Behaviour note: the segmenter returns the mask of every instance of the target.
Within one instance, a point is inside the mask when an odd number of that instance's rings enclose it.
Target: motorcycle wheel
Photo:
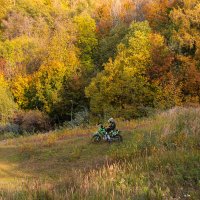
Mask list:
[[[101,137],[98,135],[94,135],[92,138],[92,142],[95,143],[99,143],[101,141]]]
[[[118,134],[118,135],[115,136],[115,141],[120,142],[124,141],[123,140],[122,136]]]

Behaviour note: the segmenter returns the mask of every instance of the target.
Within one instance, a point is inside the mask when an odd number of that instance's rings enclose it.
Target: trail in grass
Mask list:
[[[19,168],[19,160],[17,147],[14,145],[6,145],[3,143],[1,143],[0,146],[0,188],[10,188],[16,184],[16,181],[21,180],[24,178],[29,176],[30,175],[25,172],[21,171]]]
[[[21,182],[28,178],[43,179],[51,181],[55,181],[64,175],[69,175],[73,172],[77,170],[87,170],[94,169],[100,167],[107,162],[107,154],[109,150],[110,146],[108,143],[103,142],[100,144],[92,144],[90,141],[91,133],[86,135],[79,136],[75,135],[59,140],[54,143],[50,145],[43,145],[39,143],[36,147],[31,146],[35,143],[34,139],[28,138],[22,138],[0,142],[0,188],[4,187],[8,187],[8,184],[12,185],[16,185],[16,181]],[[27,142],[26,140],[30,140]]]

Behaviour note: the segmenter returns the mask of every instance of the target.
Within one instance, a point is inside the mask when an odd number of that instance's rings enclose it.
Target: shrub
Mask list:
[[[13,123],[19,126],[22,133],[23,132],[27,132],[31,133],[47,131],[50,129],[50,122],[48,116],[41,112],[42,111],[36,110],[31,110],[27,112],[24,111],[16,112],[13,118]]]
[[[0,127],[0,133],[11,132],[16,134],[20,133],[20,126],[18,124],[14,124],[8,123],[8,124],[1,126]]]
[[[77,112],[74,115],[74,119],[72,121],[68,122],[64,122],[63,126],[69,128],[81,127],[86,128],[89,124],[89,113],[87,109],[85,109],[85,110]]]

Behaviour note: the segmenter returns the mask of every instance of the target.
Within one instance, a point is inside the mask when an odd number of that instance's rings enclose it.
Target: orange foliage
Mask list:
[[[133,20],[134,14],[134,12],[136,8],[134,3],[132,2],[134,1],[129,0],[125,0],[122,5],[122,8],[120,16],[121,20],[124,21],[124,22],[129,24]]]
[[[179,68],[179,81],[182,83],[183,87],[183,92],[186,97],[188,96],[192,98],[193,97],[197,98],[198,103],[200,103],[200,71],[197,69],[196,64],[196,63],[192,58],[183,56],[178,56],[177,59],[180,64],[181,68],[180,70]]]
[[[143,10],[145,14],[146,18],[149,22],[151,27],[156,30],[159,30],[162,25],[167,23],[169,19],[168,13],[172,7],[176,4],[177,0],[170,0],[172,1],[166,0],[153,0],[155,1],[150,1],[150,2],[144,5]]]
[[[136,8],[135,3],[131,0],[124,0],[120,1],[109,1],[105,2],[98,7],[95,13],[95,17],[97,22],[97,32],[98,32],[103,35],[107,34],[115,25],[117,23],[122,22],[128,24],[130,24],[133,20],[135,16],[135,12]]]
[[[170,80],[171,75],[172,75],[170,70],[174,60],[174,56],[172,53],[165,44],[163,38],[157,34],[152,34],[150,39],[152,47],[151,52],[152,61],[153,65],[148,69],[148,75],[152,81],[156,80],[160,80],[158,81],[161,82],[167,79]],[[158,41],[161,40],[161,42]]]
[[[107,33],[108,33],[112,26],[113,22],[113,21],[110,9],[111,9],[111,2],[107,2],[109,3],[105,3],[101,5],[97,8],[95,16],[97,23],[97,32],[103,35]]]
[[[0,58],[0,74],[5,74],[6,61],[2,58]]]

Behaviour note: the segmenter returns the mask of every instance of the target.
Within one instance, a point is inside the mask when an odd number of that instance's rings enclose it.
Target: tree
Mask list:
[[[200,72],[197,68],[197,62],[193,59],[190,57],[184,56],[178,55],[180,56],[177,56],[176,60],[178,64],[178,70],[177,68],[178,73],[177,75],[177,79],[182,87],[182,92],[184,96],[184,102],[190,102],[199,104],[200,102]]]
[[[13,113],[17,108],[17,106],[14,101],[11,93],[9,89],[8,83],[7,83],[2,74],[0,74],[0,120],[1,122],[5,122]]]
[[[109,33],[101,39],[100,38],[98,48],[96,54],[96,65],[98,65],[100,69],[101,69],[104,63],[108,62],[109,58],[115,59],[114,58],[116,55],[117,50],[117,46],[121,43],[122,39],[124,38],[128,31],[128,27],[126,24],[122,23],[115,26],[115,27],[111,29]]]
[[[160,109],[167,109],[171,108],[175,106],[179,106],[182,104],[183,98],[182,90],[182,86],[179,82],[176,76],[176,71],[174,68],[175,55],[165,43],[164,37],[159,34],[152,34],[150,38],[151,44],[151,51],[152,65],[147,71],[147,73],[152,83],[157,86],[156,89],[154,104],[155,108]]]
[[[181,4],[177,8],[173,8],[172,12],[170,13],[170,17],[173,22],[175,29],[174,27],[173,33],[171,37],[171,42],[170,44],[176,53],[176,61],[175,59],[176,64],[177,78],[179,82],[182,86],[182,91],[184,95],[184,101],[194,101],[195,98],[196,103],[200,103],[200,96],[199,92],[200,84],[200,62],[199,58],[200,54],[200,36],[199,32],[200,20],[200,2],[197,0],[183,0]]]
[[[25,15],[20,12],[15,11],[11,11],[6,17],[7,18],[2,20],[3,34],[4,38],[8,39],[12,40],[11,39],[25,35],[30,36],[28,37],[32,36],[32,32],[34,23],[34,19]]]
[[[5,17],[5,16],[10,8],[12,7],[12,3],[11,0],[10,1],[6,0],[0,0],[0,20]]]
[[[147,22],[140,23],[133,23],[130,28],[127,40],[127,48],[122,42],[118,47],[118,52],[116,57],[114,61],[110,60],[105,66],[104,70],[97,75],[92,81],[90,85],[86,89],[86,94],[89,99],[90,97],[90,103],[91,109],[94,114],[99,114],[103,115],[108,114],[127,118],[136,117],[145,114],[145,106],[152,106],[153,98],[153,91],[152,93],[153,86],[148,82],[148,78],[145,76],[147,68],[151,66],[150,42],[149,38],[151,31]]]
[[[125,23],[130,24],[136,16],[135,13],[136,9],[135,2],[131,0],[117,0],[112,2],[112,17],[114,21],[115,26],[116,24],[124,22]]]
[[[52,35],[49,41],[49,44],[46,44],[46,48],[45,53],[46,51],[46,56],[44,57],[43,62],[45,64],[50,62],[54,62],[54,61],[62,63],[67,66],[68,66],[68,70],[74,71],[80,69],[79,49],[75,44],[77,39],[75,33],[75,29],[74,31],[73,26],[70,22],[66,24],[67,28],[67,29],[64,28],[59,26]]]
[[[172,23],[170,18],[169,15],[171,11],[176,5],[178,1],[179,0],[152,0],[154,1],[149,1],[145,4],[144,4],[142,8],[144,13],[145,17],[148,21],[153,30],[154,30],[161,33],[163,35],[168,39],[169,39],[172,33],[173,27],[173,23]]]
[[[105,35],[109,32],[112,27],[113,23],[113,19],[111,13],[111,5],[112,5],[110,0],[109,1],[103,2],[96,8],[95,15],[95,19],[97,26],[97,31],[100,36],[104,36]]]
[[[96,30],[96,25],[94,19],[92,19],[89,15],[85,14],[81,14],[83,15],[76,16],[74,19],[74,23],[76,24],[77,34],[77,45],[80,50],[80,57],[82,68],[82,69],[86,71],[86,73],[94,70],[94,63],[93,59],[94,51],[97,45]]]
[[[199,59],[200,45],[200,36],[199,32],[200,20],[200,2],[197,0],[183,0],[181,6],[173,9],[170,14],[170,18],[173,22],[175,28],[173,29],[173,33],[171,41],[171,44],[175,51],[186,56],[193,56],[198,59]]]
[[[20,75],[18,75],[14,77],[11,82],[11,91],[14,97],[15,102],[17,103],[20,108],[24,109],[28,109],[29,107],[29,101],[28,94],[30,85],[31,77],[24,76]]]
[[[27,67],[31,62],[38,54],[38,45],[37,47],[38,41],[33,38],[30,38],[26,36],[22,36],[11,40],[6,40],[3,42],[0,41],[0,57],[4,58],[4,59],[6,63],[6,67],[11,69],[10,72],[12,69],[12,74],[10,73],[11,76],[20,72],[21,73],[27,72]]]
[[[54,105],[61,101],[60,94],[60,90],[61,90],[64,78],[67,72],[67,68],[62,63],[56,62],[51,62],[53,63],[49,63],[49,65],[45,65],[41,66],[39,70],[34,75],[34,76],[31,81],[29,91],[30,89],[29,109],[32,108],[37,108],[47,113],[51,114],[54,110]]]

